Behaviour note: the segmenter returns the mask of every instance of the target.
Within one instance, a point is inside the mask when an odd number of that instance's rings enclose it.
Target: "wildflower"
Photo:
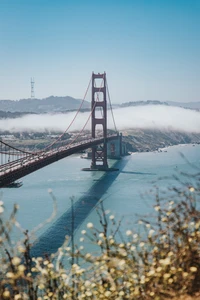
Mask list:
[[[123,296],[124,295],[124,291],[120,291],[119,294],[119,296]]]
[[[14,273],[10,272],[8,272],[7,274],[6,272],[6,277],[9,278],[13,278],[14,277]]]
[[[85,286],[88,287],[91,285],[91,282],[88,280],[85,281]]]
[[[126,233],[127,236],[129,236],[133,233],[132,232],[131,230],[127,230]]]
[[[81,232],[83,235],[86,234],[86,230],[82,230]]]
[[[155,211],[159,211],[160,210],[160,206],[156,206],[154,207]]]
[[[21,264],[21,265],[18,266],[18,271],[20,272],[24,272],[26,268],[25,267],[25,266]]]
[[[100,233],[99,236],[101,238],[105,237],[104,236],[104,233]]]
[[[170,216],[172,212],[171,211],[167,211],[166,214],[168,216]]]
[[[0,206],[3,206],[4,204],[4,202],[2,201],[0,201]]]
[[[139,245],[141,248],[144,247],[145,243],[143,242],[142,241]]]
[[[106,291],[104,295],[106,296],[104,297],[108,297],[112,294],[111,293],[110,291]]]
[[[17,265],[16,266],[20,264],[21,260],[19,257],[14,257],[12,260],[13,265]]]
[[[152,235],[155,231],[156,230],[151,229],[149,232],[149,236],[151,237]]]
[[[169,265],[170,263],[170,258],[166,257],[168,258],[162,259],[161,258],[159,262],[164,265]]]
[[[159,266],[156,270],[158,273],[162,271],[162,268],[160,267]]]
[[[82,236],[80,239],[80,242],[83,242],[84,240],[84,238]]]
[[[153,270],[151,270],[146,274],[149,276],[151,276],[155,274],[155,270],[151,269]]]
[[[168,273],[166,273],[163,275],[164,279],[168,279],[171,275]]]
[[[119,261],[119,266],[123,266],[125,263],[125,259],[124,261],[123,259]]]
[[[93,223],[89,222],[87,225],[87,228],[91,229],[92,227],[93,229]]]
[[[0,208],[0,214],[4,212],[4,209],[1,205]]]
[[[38,286],[40,290],[43,290],[45,288],[44,284],[39,284],[39,286]]]
[[[197,272],[197,268],[195,266],[191,266],[193,267],[190,267],[190,271],[193,272]]]
[[[7,289],[5,292],[4,290],[3,297],[4,299],[9,298],[10,298],[10,293]]]
[[[195,190],[195,188],[194,187],[190,187],[189,190],[190,192],[194,192]]]
[[[115,218],[114,215],[110,215],[109,219],[112,220]]]

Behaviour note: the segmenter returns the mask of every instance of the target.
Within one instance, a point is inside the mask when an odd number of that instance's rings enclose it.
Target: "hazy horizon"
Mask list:
[[[169,102],[186,103],[195,103],[200,102],[200,100],[194,101],[185,101],[167,100],[163,100],[163,101],[159,99],[151,99],[147,98],[149,99],[136,99],[132,101],[126,101],[118,103],[114,102],[111,104],[118,105],[131,102],[138,102],[143,101],[141,102],[154,101],[158,101],[163,103],[165,102]],[[80,98],[75,98],[74,96],[68,95],[63,95],[65,96],[59,95],[49,95],[49,96],[42,98],[34,98],[28,97],[30,98],[13,99],[0,99],[0,101],[12,101],[29,100],[42,100],[47,99],[51,97],[58,97],[63,98],[68,97],[72,98],[76,100],[83,100]],[[84,100],[90,103],[92,101],[89,99]]]

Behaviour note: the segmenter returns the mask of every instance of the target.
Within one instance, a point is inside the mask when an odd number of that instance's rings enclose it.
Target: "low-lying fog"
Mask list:
[[[200,112],[182,108],[158,105],[149,105],[147,106],[142,106],[130,107],[115,109],[113,111],[118,131],[121,130],[131,128],[149,129],[172,130],[191,132],[200,132]],[[28,115],[21,118],[11,119],[4,119],[0,120],[0,130],[7,130],[12,132],[29,131],[40,131],[42,132],[46,130],[51,131],[64,131],[68,126],[72,120],[76,112],[69,112],[71,113],[60,114],[62,113],[56,114]],[[81,130],[88,118],[90,114],[89,112],[79,113],[79,114],[73,125],[71,126],[69,131]],[[112,121],[111,111],[108,111],[108,128],[114,129],[113,120]],[[90,119],[85,129],[90,129],[91,121]]]

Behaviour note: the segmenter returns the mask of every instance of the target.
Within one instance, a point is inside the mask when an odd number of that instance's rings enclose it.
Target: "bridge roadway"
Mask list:
[[[89,148],[95,146],[104,142],[104,138],[92,138],[87,140],[64,146],[48,151],[44,152],[40,152],[36,154],[30,154],[30,155],[8,163],[1,166],[0,169],[0,188],[4,187],[17,180],[48,165],[73,154]],[[107,142],[117,139],[120,136],[116,135],[107,136]]]

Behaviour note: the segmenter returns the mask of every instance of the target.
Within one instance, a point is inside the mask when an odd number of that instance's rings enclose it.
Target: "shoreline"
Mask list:
[[[179,144],[176,144],[163,147],[158,148],[157,150],[143,151],[130,152],[129,151],[130,155],[142,153],[160,153],[167,152],[167,150],[173,147],[179,147],[192,146],[194,147],[198,145],[200,146],[200,143],[188,143],[182,144],[183,143]]]

